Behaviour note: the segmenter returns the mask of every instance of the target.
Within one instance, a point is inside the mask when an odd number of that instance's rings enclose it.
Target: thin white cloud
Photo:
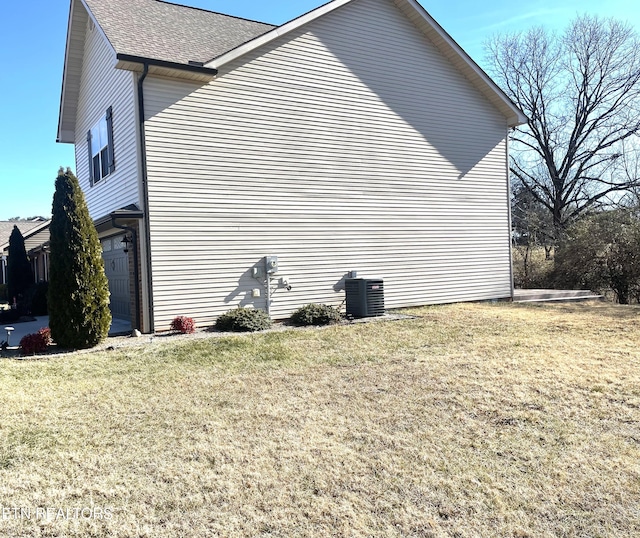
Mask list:
[[[523,14],[508,18],[490,25],[479,28],[478,30],[482,32],[489,32],[513,25],[519,25],[524,22],[542,18],[543,21],[548,21],[550,17],[563,18],[566,14],[566,8],[558,8],[556,9],[540,9],[535,11],[531,11]]]

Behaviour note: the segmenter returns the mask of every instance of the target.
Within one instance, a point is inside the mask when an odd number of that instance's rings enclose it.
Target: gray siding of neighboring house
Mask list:
[[[138,186],[138,167],[135,77],[134,73],[115,69],[115,55],[99,28],[88,22],[87,26],[75,131],[76,173],[84,193],[92,219],[99,219],[115,209],[139,203]],[[111,105],[113,112],[113,132],[116,169],[113,173],[94,185],[90,186],[87,134],[89,130],[105,113]]]
[[[205,86],[150,77],[145,84],[151,235],[156,330],[166,329],[175,315],[191,315],[202,325],[238,304],[264,308],[266,298],[252,299],[250,290],[261,287],[251,276],[251,268],[265,255],[279,255],[281,274],[290,277],[293,291],[276,290],[271,311],[275,318],[287,317],[293,309],[312,301],[339,305],[344,299],[341,280],[349,270],[384,278],[386,307],[393,307],[509,297],[511,292],[506,146],[507,120],[461,75],[393,4],[385,0],[359,0],[339,9],[223,67],[217,80]]]

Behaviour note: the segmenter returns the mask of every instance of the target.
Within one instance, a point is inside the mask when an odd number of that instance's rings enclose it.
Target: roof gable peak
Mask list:
[[[527,118],[499,87],[471,58],[460,46],[429,14],[416,0],[384,0],[392,3],[402,11],[413,23],[440,51],[467,78],[504,114],[510,127],[522,124],[527,122]],[[241,45],[206,63],[206,67],[218,69],[227,64],[264,45],[322,17],[352,2],[366,0],[333,0],[248,42]]]

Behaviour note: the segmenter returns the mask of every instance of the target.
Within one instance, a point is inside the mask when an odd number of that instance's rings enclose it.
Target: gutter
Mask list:
[[[187,64],[171,62],[126,54],[118,53],[115,58],[120,62],[140,64],[143,68],[137,82],[139,142],[141,163],[141,175],[143,206],[144,212],[143,216],[145,232],[144,237],[146,250],[147,291],[149,303],[149,329],[151,333],[155,332],[154,313],[153,286],[151,252],[148,173],[146,145],[145,124],[144,82],[150,71],[151,66],[191,73],[213,79],[218,73],[217,69],[204,67],[202,62],[191,61]],[[137,295],[136,300],[139,300]]]
[[[152,66],[204,75],[214,78],[218,73],[217,69],[205,67],[203,62],[191,61],[187,64],[167,61],[120,53],[116,54],[117,62],[124,62],[140,64],[144,67],[143,73],[149,73],[149,67]],[[143,78],[147,75],[143,74]]]
[[[188,72],[214,78],[218,73],[217,69],[204,67],[201,62],[191,61],[187,64],[183,64],[118,53],[116,57],[118,61],[141,64],[143,69],[137,83],[139,138],[141,165],[142,196],[144,203],[144,215],[146,255],[147,289],[149,304],[149,329],[151,333],[155,332],[153,286],[151,252],[148,175],[147,160],[145,126],[144,82],[152,66]]]
[[[138,78],[137,96],[138,98],[139,128],[141,164],[141,169],[142,193],[144,204],[144,219],[146,254],[147,284],[147,288],[149,304],[149,329],[151,333],[155,332],[152,275],[151,252],[149,202],[148,176],[146,147],[145,124],[145,114],[143,85],[149,71],[149,61],[144,61],[142,74]]]

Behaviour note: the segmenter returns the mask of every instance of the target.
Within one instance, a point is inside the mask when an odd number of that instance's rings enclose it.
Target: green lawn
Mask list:
[[[159,338],[145,347],[26,360],[0,359],[0,536],[254,536],[579,537],[640,536],[640,308],[603,304],[548,305],[466,304],[410,310],[415,319],[180,341]]]

